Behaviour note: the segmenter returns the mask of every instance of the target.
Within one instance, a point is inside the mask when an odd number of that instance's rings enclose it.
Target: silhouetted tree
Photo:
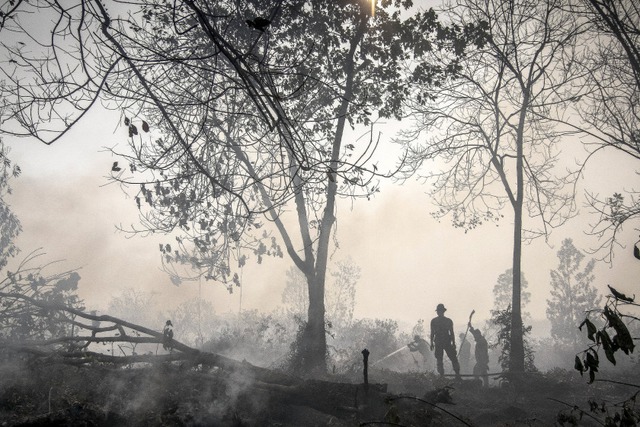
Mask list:
[[[573,83],[584,79],[583,70],[567,66],[577,57],[576,39],[584,30],[582,23],[564,9],[564,2],[557,0],[492,2],[461,0],[452,2],[445,16],[454,24],[464,26],[471,22],[482,22],[487,35],[480,47],[468,52],[455,66],[455,78],[446,80],[437,90],[425,94],[419,85],[415,87],[413,109],[416,126],[403,138],[411,150],[412,170],[429,163],[428,172],[425,177],[432,183],[431,192],[440,208],[434,215],[438,218],[451,214],[454,226],[470,230],[486,222],[495,222],[504,216],[500,212],[507,206],[513,214],[513,259],[512,324],[510,370],[520,372],[525,368],[521,311],[522,297],[521,274],[522,242],[538,236],[545,236],[574,213],[573,195],[569,183],[571,174],[557,168],[558,154],[555,144],[572,131],[561,124],[567,106],[576,95]],[[443,59],[434,54],[436,63]]]
[[[494,297],[493,310],[498,311],[504,310],[510,306],[512,297],[513,277],[513,270],[508,268],[505,272],[499,275],[496,284],[494,285],[493,292]],[[522,314],[523,318],[527,318],[531,315],[524,310],[530,301],[531,293],[527,291],[528,287],[528,282],[525,277],[524,272],[521,272],[521,277],[520,281],[521,285],[521,301],[523,313]]]
[[[335,220],[336,203],[339,197],[367,197],[378,191],[375,166],[368,163],[379,141],[371,134],[368,144],[348,143],[348,126],[366,125],[371,130],[377,117],[399,116],[406,91],[400,63],[410,57],[402,36],[413,29],[401,20],[399,11],[379,10],[371,17],[369,5],[357,3],[314,2],[272,7],[271,3],[258,1],[251,3],[252,15],[271,17],[269,28],[256,34],[237,10],[216,2],[208,16],[225,16],[224,27],[248,74],[239,76],[258,83],[263,92],[257,93],[220,81],[219,58],[208,56],[211,29],[206,24],[164,40],[162,22],[175,15],[173,8],[149,8],[150,17],[136,26],[135,44],[128,49],[147,60],[137,67],[136,75],[154,75],[126,88],[137,93],[152,93],[154,104],[143,110],[145,119],[125,117],[130,139],[129,170],[133,178],[120,172],[112,174],[117,181],[139,185],[140,190],[135,199],[141,209],[145,230],[164,231],[179,230],[177,244],[160,246],[165,261],[184,263],[204,272],[205,278],[223,281],[230,291],[241,283],[233,270],[243,265],[252,253],[260,263],[264,256],[288,256],[305,277],[308,299],[306,322],[296,354],[302,361],[295,365],[308,372],[325,370],[326,341],[325,290],[328,256]],[[458,36],[437,34],[438,20],[429,20],[421,26],[425,37],[432,33],[441,38]],[[268,120],[255,120],[263,115],[262,102],[278,115]],[[158,127],[161,138],[146,135],[148,121]],[[287,222],[281,214],[290,203],[296,215]],[[396,1],[395,8],[410,5]],[[157,60],[148,63],[150,51]],[[206,19],[196,13],[198,23]]]
[[[194,267],[198,274],[224,283],[230,291],[241,284],[235,272],[252,252],[260,262],[264,255],[288,256],[307,279],[309,306],[301,354],[306,371],[323,370],[326,350],[324,293],[327,261],[338,197],[367,197],[378,191],[376,166],[369,162],[378,143],[371,126],[380,117],[400,117],[408,89],[401,64],[410,58],[417,60],[439,40],[451,40],[459,50],[472,41],[465,28],[443,28],[432,11],[404,22],[399,9],[411,7],[411,0],[384,1],[373,13],[370,3],[361,1],[283,2],[249,1],[240,9],[235,1],[181,1],[170,3],[154,0],[126,3],[127,14],[120,15],[99,2],[79,0],[72,4],[19,2],[3,11],[1,33],[15,32],[14,44],[3,45],[9,66],[3,68],[2,94],[6,107],[2,130],[15,135],[31,135],[47,143],[57,140],[99,100],[121,111],[131,147],[111,169],[113,180],[136,185],[138,192],[133,199],[141,211],[143,230],[178,234],[176,243],[160,245],[165,263],[183,263]],[[347,143],[348,126],[367,126],[371,133],[367,144]],[[441,65],[421,68],[421,74],[435,82],[447,75],[449,68]],[[285,222],[281,214],[288,203],[294,206],[295,218]],[[43,9],[35,18],[54,17],[51,24],[23,18]],[[30,48],[36,44],[39,55],[31,55]]]
[[[595,260],[590,260],[583,267],[584,254],[573,245],[572,239],[564,239],[558,254],[559,264],[557,270],[551,270],[551,298],[547,300],[547,307],[546,311],[547,317],[551,323],[551,336],[560,343],[570,346],[573,351],[577,351],[578,347],[580,332],[576,326],[589,310],[600,305],[601,297],[596,289],[592,284],[595,278],[593,271]]]
[[[607,0],[582,0],[581,3],[586,6],[586,15],[594,25],[594,29],[602,34],[609,36],[607,42],[611,41],[615,41],[621,50],[620,52],[625,56],[628,64],[628,68],[635,80],[635,85],[640,88],[640,5],[636,2],[632,0],[621,0],[614,2]]]
[[[585,81],[581,82],[583,95],[575,99],[575,109],[581,119],[579,123],[571,120],[571,124],[582,136],[582,140],[590,152],[584,166],[598,161],[601,150],[622,153],[631,159],[640,160],[640,114],[637,109],[640,98],[640,5],[635,0],[581,0],[571,3],[576,18],[585,20],[590,24],[588,32],[583,35],[583,48],[586,53],[574,66],[585,69]],[[599,250],[603,250],[602,258],[610,263],[623,223],[640,218],[640,203],[639,190],[631,181],[621,185],[619,190],[605,197],[587,188],[587,199],[598,219],[593,223],[590,232],[599,238],[600,243]]]

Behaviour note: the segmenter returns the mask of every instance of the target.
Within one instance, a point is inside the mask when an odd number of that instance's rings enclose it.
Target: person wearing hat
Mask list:
[[[440,375],[444,375],[443,358],[445,351],[452,364],[456,377],[459,377],[460,366],[457,357],[456,352],[455,335],[453,329],[453,324],[452,320],[444,316],[446,309],[443,304],[438,304],[436,310],[437,316],[431,320],[431,349],[434,351],[437,363],[437,370]]]

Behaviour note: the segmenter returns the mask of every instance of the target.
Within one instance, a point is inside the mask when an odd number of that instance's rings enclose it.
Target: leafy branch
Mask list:
[[[640,307],[638,303],[634,302],[634,297],[630,297],[610,286],[611,294],[607,298],[607,302],[602,310],[591,310],[597,312],[604,321],[603,325],[599,330],[590,319],[588,315],[580,325],[579,329],[585,328],[588,338],[594,343],[575,357],[574,368],[582,374],[587,371],[589,375],[589,383],[593,382],[599,367],[599,350],[602,349],[607,360],[616,366],[616,353],[620,350],[627,355],[634,352],[635,344],[627,325],[622,319],[626,317],[635,320],[640,320],[634,316],[620,312],[619,306],[629,306]]]

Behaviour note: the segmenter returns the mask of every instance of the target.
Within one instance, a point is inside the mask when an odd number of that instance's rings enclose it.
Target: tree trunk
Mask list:
[[[514,228],[513,267],[513,280],[511,322],[509,372],[524,372],[525,367],[524,358],[525,360],[523,334],[523,325],[521,311],[521,276],[522,232],[522,205],[520,204],[514,211],[515,215]]]
[[[314,274],[313,277],[308,277],[308,293],[309,297],[308,318],[304,331],[301,352],[303,374],[312,376],[319,375],[326,373],[326,353],[327,349],[326,342],[325,319],[325,307],[324,303],[325,285],[324,273],[320,274]]]
[[[355,73],[354,58],[358,47],[365,33],[368,19],[366,15],[362,15],[360,22],[352,40],[350,50],[346,58],[345,69],[346,80],[341,103],[338,110],[336,130],[332,147],[332,156],[329,165],[326,194],[326,204],[323,212],[317,246],[317,251],[314,269],[304,272],[307,278],[309,295],[308,319],[302,339],[300,351],[302,357],[301,366],[305,373],[312,375],[326,373],[326,350],[325,311],[325,286],[330,237],[335,223],[335,210],[337,190],[337,180],[336,173],[339,167],[339,159],[349,105],[353,97],[353,89]]]
[[[519,114],[519,122],[516,134],[516,190],[515,199],[513,204],[514,212],[513,276],[512,303],[511,334],[509,366],[510,372],[524,373],[525,367],[525,361],[522,317],[521,312],[521,275],[523,214],[524,186],[524,133],[527,109],[529,105],[529,91],[527,87],[523,87],[523,98],[522,107]]]

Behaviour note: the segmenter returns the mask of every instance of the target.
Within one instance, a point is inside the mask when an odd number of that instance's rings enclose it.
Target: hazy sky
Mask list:
[[[97,109],[86,117],[80,126],[52,146],[46,146],[32,140],[4,137],[12,149],[10,157],[22,167],[23,175],[13,182],[14,194],[8,201],[22,223],[23,231],[17,242],[22,251],[19,258],[41,246],[47,254],[47,260],[63,260],[60,269],[80,268],[80,294],[88,307],[102,309],[126,287],[155,291],[167,309],[198,294],[198,283],[185,283],[177,288],[160,269],[158,242],[165,241],[161,236],[127,238],[125,234],[116,231],[116,225],[129,226],[137,221],[135,203],[114,185],[104,186],[114,158],[101,148],[125,142],[126,131],[118,126],[118,114]],[[385,182],[380,194],[370,201],[339,201],[337,238],[341,247],[334,254],[334,261],[350,257],[361,267],[362,275],[357,288],[355,316],[395,319],[407,324],[433,317],[437,303],[443,303],[450,309],[447,313],[459,325],[465,324],[471,310],[475,309],[477,318],[487,318],[493,302],[492,290],[498,276],[511,266],[512,246],[512,216],[508,208],[501,226],[487,225],[468,233],[452,227],[448,218],[439,223],[430,216],[431,207],[423,185],[412,181],[403,185]],[[564,237],[572,238],[576,246],[583,249],[597,246],[596,240],[584,233],[596,219],[583,206],[583,195],[579,193],[580,214],[567,225],[553,232],[548,244],[541,239],[523,248],[523,268],[532,296],[528,310],[536,318],[544,318],[549,288],[549,273],[558,263],[556,254]],[[289,262],[286,258],[282,260],[268,259],[261,265],[249,264],[243,272],[242,308],[270,310],[279,304]],[[603,196],[638,186],[638,164],[623,156],[604,152],[595,157],[585,172],[586,185]],[[640,233],[629,223],[622,241],[626,248],[617,250],[613,266],[599,264],[596,270],[596,284],[603,294],[610,283],[629,294],[640,294],[637,283],[640,272],[640,261],[633,259],[632,246]],[[212,301],[218,311],[237,311],[240,306],[240,292],[230,295],[219,283],[203,283],[203,297]],[[567,166],[573,166],[573,157],[566,156]],[[544,335],[548,331],[533,331]]]

